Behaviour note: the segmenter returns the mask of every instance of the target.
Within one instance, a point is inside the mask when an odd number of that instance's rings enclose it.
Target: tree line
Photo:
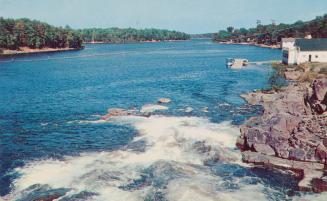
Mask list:
[[[125,29],[119,28],[91,28],[89,29],[81,29],[77,31],[85,42],[93,42],[116,43],[125,43],[134,42],[151,41],[155,40],[155,41],[178,40],[185,40],[190,39],[190,35],[188,34],[176,31],[171,31],[163,29],[145,29],[123,28]]]
[[[21,47],[38,48],[43,48],[47,47],[52,48],[82,48],[82,40],[80,36],[73,30],[68,27],[68,26],[64,28],[60,27],[55,27],[45,23],[39,21],[27,19],[5,19],[0,16],[0,48],[6,49],[17,50]]]
[[[208,38],[213,38],[214,33],[203,33],[201,34],[191,34],[191,38],[195,39]]]
[[[81,48],[83,42],[93,42],[91,41],[114,43],[118,43],[139,42],[156,40],[154,41],[177,40],[185,40],[190,39],[190,35],[182,32],[165,30],[163,29],[139,29],[127,28],[123,29],[119,28],[108,28],[104,29],[100,28],[83,29],[73,30],[68,26],[64,27],[55,27],[43,22],[32,20],[26,18],[20,19],[6,19],[0,16],[0,51],[3,49],[19,50],[20,47],[28,47],[33,49],[50,48]]]
[[[273,23],[268,25],[264,25],[258,24],[257,27],[248,29],[244,28],[236,29],[231,26],[226,29],[214,34],[213,40],[219,42],[228,41],[232,41],[237,43],[242,42],[254,42],[260,44],[274,45],[280,42],[282,38],[290,37],[297,38],[302,38],[310,34],[313,38],[327,38],[327,14],[325,15],[316,17],[316,19],[307,22],[299,21],[292,24],[286,24],[282,23],[278,24]]]

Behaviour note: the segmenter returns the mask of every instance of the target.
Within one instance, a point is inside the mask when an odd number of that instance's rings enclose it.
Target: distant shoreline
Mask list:
[[[176,42],[189,41],[190,39],[186,40],[156,40],[140,41],[134,41],[118,42],[109,42],[101,41],[87,42],[83,42],[83,44],[124,44],[141,43],[151,43],[168,42]]]
[[[21,47],[20,50],[14,50],[4,49],[3,52],[4,53],[0,53],[0,57],[3,57],[17,55],[33,54],[42,53],[61,52],[66,51],[75,51],[83,49],[85,47],[79,48],[50,48],[34,49],[26,47]]]
[[[84,49],[84,47],[78,48],[51,48],[45,47],[47,48],[37,49],[39,48],[34,49],[27,47],[20,47],[19,50],[15,50],[5,49],[4,48],[3,53],[0,53],[0,57],[4,57],[18,55],[25,55],[30,54],[45,53],[60,52],[71,51],[75,51]],[[188,41],[189,39],[187,40],[162,40],[142,41],[131,41],[123,43],[107,42],[102,41],[88,42],[83,42],[83,44],[123,44],[142,43],[150,43],[169,42],[177,42]]]
[[[245,42],[238,43],[234,42],[217,42],[220,44],[224,44],[239,45],[244,45],[253,46],[265,48],[276,49],[281,49],[279,45],[268,45],[255,43]]]

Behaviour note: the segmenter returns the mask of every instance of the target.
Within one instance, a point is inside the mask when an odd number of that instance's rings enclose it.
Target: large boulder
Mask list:
[[[322,101],[325,100],[327,93],[327,78],[319,78],[321,79],[316,79],[312,84],[313,92],[315,96],[318,101]]]
[[[239,136],[236,141],[236,146],[242,151],[246,150],[247,147],[246,142],[246,138],[245,138],[241,136]]]
[[[306,99],[309,104],[314,112],[318,114],[322,114],[326,112],[327,110],[327,78],[321,78],[314,80],[311,85],[311,89],[312,88],[308,94]]]
[[[265,144],[267,136],[266,138],[267,133],[263,132],[260,128],[251,127],[253,128],[247,128],[246,131],[246,142],[248,147],[252,147],[255,144]]]
[[[281,113],[277,116],[275,116],[270,119],[269,122],[271,126],[271,131],[277,131],[281,133],[286,137],[290,136],[287,134],[290,134],[296,127],[299,123],[301,119],[301,118],[287,114],[288,113]]]
[[[326,111],[327,107],[327,105],[319,103],[318,103],[314,105],[314,109],[318,114],[322,114]]]
[[[323,140],[323,144],[327,149],[327,138],[326,138],[324,139]]]
[[[254,144],[253,147],[255,151],[263,154],[271,156],[275,156],[275,152],[269,145],[265,144]]]
[[[303,149],[299,148],[294,148],[296,149],[292,149],[289,153],[289,158],[292,159],[297,160],[301,160],[301,161],[305,160],[306,156],[306,152]]]
[[[158,103],[165,104],[172,102],[171,101],[171,99],[167,98],[160,98],[159,100],[158,98]]]
[[[327,157],[327,148],[322,144],[320,144],[316,149],[316,156],[322,161],[326,161]]]
[[[278,156],[282,158],[289,158],[289,146],[288,142],[284,140],[280,140],[279,143],[275,143],[275,146],[274,147],[276,151]]]

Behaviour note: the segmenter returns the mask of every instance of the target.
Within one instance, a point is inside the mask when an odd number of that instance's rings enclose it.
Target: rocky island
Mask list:
[[[243,161],[266,167],[278,168],[290,170],[302,179],[299,183],[299,189],[303,191],[312,191],[319,192],[327,190],[326,174],[327,170],[327,64],[305,64],[298,66],[285,66],[280,64],[276,65],[278,73],[286,78],[289,82],[288,86],[283,87],[266,91],[258,91],[241,96],[250,104],[255,105],[261,105],[263,108],[263,115],[256,117],[252,117],[241,126],[241,134],[236,143],[238,148],[242,151]]]

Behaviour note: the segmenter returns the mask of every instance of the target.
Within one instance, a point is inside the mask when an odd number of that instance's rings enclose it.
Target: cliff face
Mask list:
[[[309,65],[305,67],[297,69],[293,68],[287,68],[284,74],[287,79],[292,80],[290,84],[277,92],[272,90],[268,92],[257,92],[241,95],[251,104],[258,105],[262,105],[264,109],[262,116],[250,118],[241,128],[241,135],[237,141],[237,145],[243,152],[243,158],[245,162],[253,163],[281,168],[291,169],[300,174],[303,178],[299,185],[302,190],[315,190],[319,191],[327,189],[323,184],[315,185],[312,182],[314,178],[321,179],[324,175],[325,167],[327,163],[327,78],[326,74],[317,72],[313,73]]]

